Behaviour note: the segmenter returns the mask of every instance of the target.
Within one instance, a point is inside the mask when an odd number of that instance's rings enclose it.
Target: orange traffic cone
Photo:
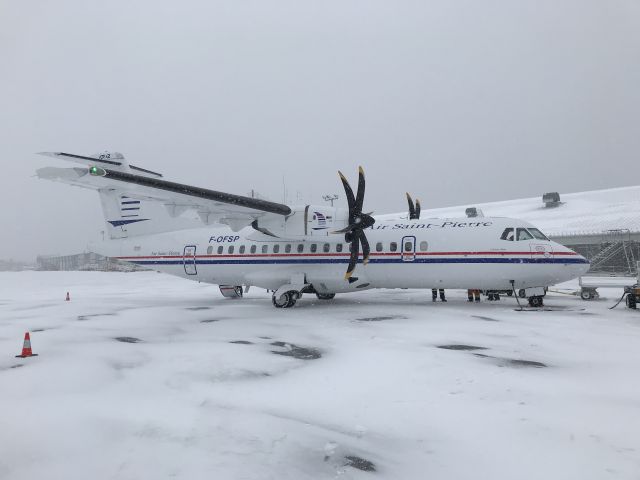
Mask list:
[[[19,358],[23,358],[35,356],[38,356],[38,354],[33,354],[32,351],[30,340],[30,336],[29,332],[26,332],[24,337],[24,341],[21,355],[17,355],[16,357]]]
[[[70,301],[70,295],[68,291],[66,294],[65,302],[66,301]]]

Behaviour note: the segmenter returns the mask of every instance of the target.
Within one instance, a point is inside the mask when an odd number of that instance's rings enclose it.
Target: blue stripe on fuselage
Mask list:
[[[410,264],[425,263],[436,264],[440,263],[477,264],[559,264],[587,264],[588,260],[582,259],[522,258],[486,258],[426,258],[409,261],[404,261],[400,258],[394,259],[370,259],[370,264]],[[349,258],[331,259],[322,258],[300,259],[288,259],[221,259],[217,260],[205,259],[196,259],[195,264],[200,265],[254,265],[277,264],[281,265],[292,264],[348,264]],[[187,257],[186,259],[170,260],[123,260],[128,262],[143,265],[180,265],[186,262],[193,265],[193,259]]]

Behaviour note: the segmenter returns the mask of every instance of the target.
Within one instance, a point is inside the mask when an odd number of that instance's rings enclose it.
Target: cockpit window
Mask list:
[[[534,237],[524,228],[517,228],[517,240],[519,241],[532,239]]]
[[[529,228],[528,230],[536,239],[541,240],[549,240],[539,229],[535,228]]]
[[[500,238],[501,238],[501,240],[513,241],[514,239],[514,229],[512,228],[506,228],[502,234]]]

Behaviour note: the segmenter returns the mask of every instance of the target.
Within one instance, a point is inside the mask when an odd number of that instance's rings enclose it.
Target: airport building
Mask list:
[[[83,253],[79,254],[62,256],[58,255],[41,255],[36,258],[37,270],[46,271],[114,271],[125,272],[147,270],[140,266],[120,261],[93,253]]]

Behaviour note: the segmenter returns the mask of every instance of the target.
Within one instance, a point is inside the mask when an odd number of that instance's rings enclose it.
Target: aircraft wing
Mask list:
[[[84,156],[59,152],[44,152],[43,155],[81,163],[82,167],[65,168],[47,167],[39,169],[36,173],[39,178],[56,181],[101,191],[116,191],[131,198],[163,203],[173,218],[188,210],[196,211],[204,224],[220,223],[228,226],[237,231],[251,224],[256,220],[271,216],[282,218],[292,214],[291,208],[286,205],[260,199],[232,194],[163,180],[161,174],[127,164],[121,154],[107,154],[92,156]]]

